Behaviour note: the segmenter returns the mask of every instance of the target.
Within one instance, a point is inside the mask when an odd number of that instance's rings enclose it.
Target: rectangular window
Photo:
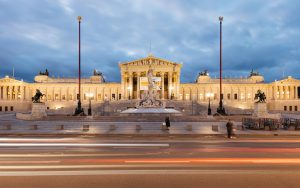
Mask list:
[[[62,100],[66,100],[66,95],[62,95]]]
[[[97,99],[100,100],[101,100],[101,94],[98,94],[98,95]]]
[[[292,106],[289,106],[289,111],[292,111]]]
[[[251,93],[248,93],[247,96],[248,99],[251,99]]]
[[[59,95],[57,94],[55,94],[55,100],[59,100]]]
[[[115,100],[116,99],[115,96],[116,98],[115,94],[112,94],[112,100]]]
[[[298,96],[297,96],[299,100],[300,96],[300,87],[297,88],[298,92]]]
[[[86,94],[84,94],[84,100],[86,100]]]
[[[8,111],[8,107],[6,105],[5,107],[5,111]]]
[[[10,111],[13,111],[14,109],[14,107],[12,105],[10,108]]]
[[[0,106],[0,111],[2,111],[2,106]]]
[[[227,97],[227,99],[230,100],[231,98],[230,94],[228,92]]]
[[[48,96],[47,100],[51,100],[51,95],[48,95]]]
[[[215,92],[214,94],[214,100],[218,99],[217,98],[217,94]]]
[[[237,100],[238,98],[238,94],[236,92],[234,95],[234,99]]]
[[[119,94],[119,100],[121,100],[121,94]]]
[[[73,100],[72,94],[69,95],[69,100]]]
[[[284,111],[287,111],[287,106],[284,106]]]
[[[298,110],[297,106],[294,106],[294,110],[297,111],[298,111]]]

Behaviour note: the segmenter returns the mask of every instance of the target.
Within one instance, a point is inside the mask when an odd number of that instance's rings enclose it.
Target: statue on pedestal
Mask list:
[[[155,82],[154,84],[152,77],[153,79],[153,70],[150,65],[147,75],[148,81],[148,90],[147,92],[143,94],[142,99],[139,104],[139,107],[162,107],[163,105],[163,104],[160,100],[156,99],[157,94],[156,91]]]
[[[40,103],[40,99],[44,94],[43,95],[39,89],[36,89],[36,93],[32,98],[33,103]]]
[[[259,89],[255,95],[255,98],[253,99],[260,99],[255,103],[265,103],[266,101],[265,102],[266,98],[266,97],[265,93],[260,90]]]

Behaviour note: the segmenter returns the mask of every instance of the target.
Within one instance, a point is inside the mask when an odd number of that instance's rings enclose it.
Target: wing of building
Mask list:
[[[162,59],[150,55],[145,58],[119,64],[121,75],[121,83],[105,82],[103,75],[96,71],[88,78],[83,78],[81,81],[82,85],[81,90],[82,102],[84,107],[91,101],[94,106],[100,105],[107,101],[112,103],[121,104],[125,101],[139,100],[147,88],[147,72],[150,66],[153,70],[154,81],[157,87],[157,93],[160,99],[168,101],[182,101],[186,102],[193,101],[199,104],[207,105],[209,97],[213,105],[218,103],[219,99],[219,79],[211,78],[207,71],[199,73],[198,77],[195,83],[180,83],[180,76],[182,64]],[[48,109],[68,108],[75,109],[77,103],[78,83],[78,78],[53,78],[47,69],[46,72],[40,72],[34,79],[34,83],[29,83],[6,76],[0,79],[0,111],[26,111],[30,110],[33,96],[38,88],[44,95],[42,101],[46,103]],[[223,79],[223,99],[225,107],[231,107],[241,109],[252,109],[255,101],[254,97],[258,90],[262,90],[266,95],[267,99],[268,109],[272,111],[298,111],[300,104],[300,81],[289,76],[284,79],[269,83],[265,83],[263,76],[255,72],[251,71],[248,78],[227,78]]]

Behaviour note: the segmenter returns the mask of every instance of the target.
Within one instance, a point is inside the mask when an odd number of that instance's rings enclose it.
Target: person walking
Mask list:
[[[165,119],[165,124],[167,128],[167,130],[169,130],[170,124],[170,118],[167,116]]]
[[[232,136],[233,127],[233,123],[230,118],[226,125],[227,130],[227,134],[228,138],[231,138]]]

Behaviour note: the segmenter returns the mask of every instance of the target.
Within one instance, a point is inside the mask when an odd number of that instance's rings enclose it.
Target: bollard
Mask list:
[[[136,130],[139,131],[142,129],[141,126],[142,125],[136,125]]]
[[[113,124],[112,123],[109,127],[109,130],[112,131],[116,129],[116,126]]]
[[[244,125],[237,125],[237,130],[244,130]]]
[[[89,130],[89,125],[83,125],[83,130],[84,132],[88,132]]]
[[[219,130],[218,125],[212,125],[212,131],[218,132]]]
[[[31,125],[31,128],[29,129],[34,130],[38,130],[38,125],[34,124],[36,125]]]
[[[192,131],[193,129],[192,125],[187,125],[186,128],[187,131]]]
[[[161,130],[167,130],[167,126],[163,123],[162,125],[161,123]]]
[[[11,130],[11,125],[10,124],[6,124],[5,127],[6,130]]]
[[[64,125],[56,125],[56,130],[64,130]]]

